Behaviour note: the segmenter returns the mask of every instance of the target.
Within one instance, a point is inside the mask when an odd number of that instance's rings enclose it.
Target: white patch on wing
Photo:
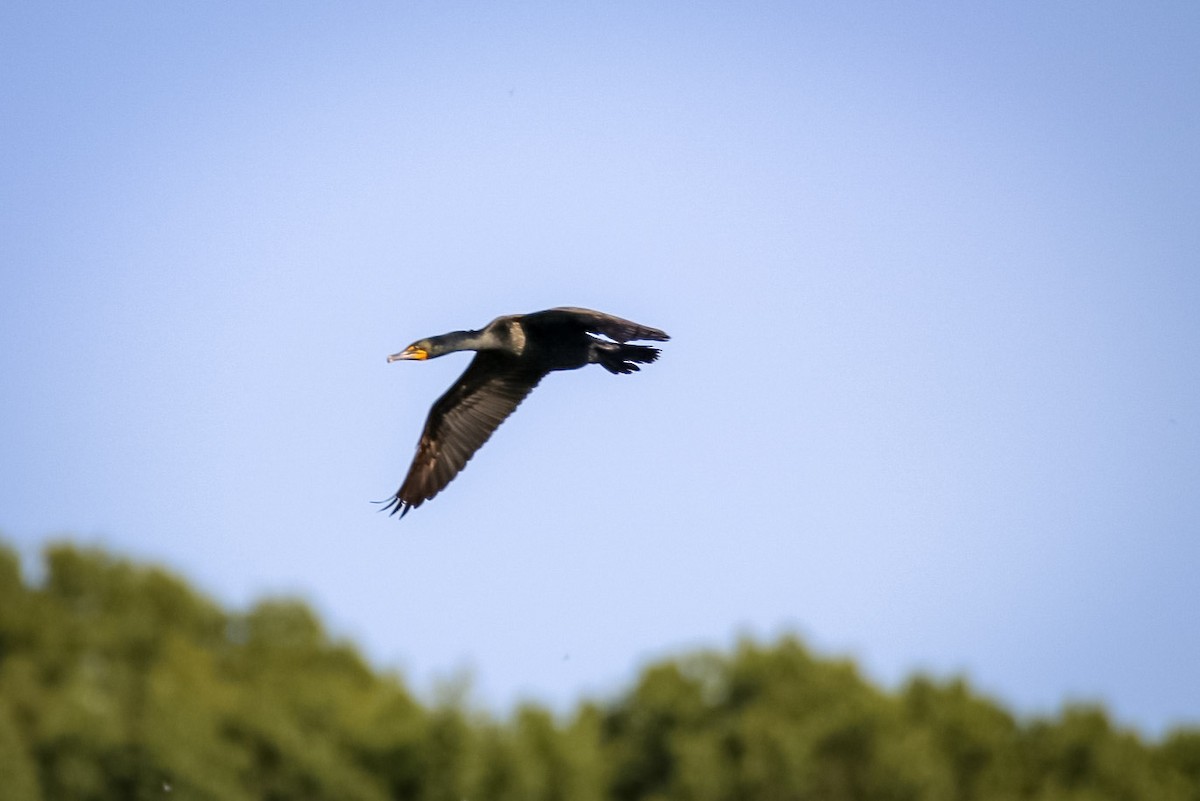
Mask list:
[[[513,319],[508,325],[509,332],[512,346],[518,356],[522,354],[524,350],[526,342],[525,334],[522,325]]]

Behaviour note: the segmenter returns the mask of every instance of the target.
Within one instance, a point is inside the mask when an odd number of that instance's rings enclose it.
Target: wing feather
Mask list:
[[[539,315],[552,315],[556,314],[571,318],[583,326],[588,332],[602,335],[621,343],[634,340],[668,341],[669,337],[664,331],[612,315],[588,309],[576,307],[560,307],[526,316],[527,318]]]
[[[545,373],[523,368],[515,357],[500,351],[480,351],[454,385],[436,401],[431,409],[417,447],[417,451],[406,478],[385,509],[403,514],[435,496],[453,480],[475,453],[543,378]]]

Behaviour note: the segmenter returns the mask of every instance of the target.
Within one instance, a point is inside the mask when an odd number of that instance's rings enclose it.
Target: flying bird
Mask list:
[[[457,331],[416,341],[401,352],[390,355],[387,361],[424,360],[459,351],[474,350],[476,354],[460,378],[432,405],[417,447],[417,451],[404,482],[383,508],[403,516],[443,490],[498,427],[549,372],[598,364],[616,375],[639,371],[639,365],[654,362],[661,352],[657,348],[627,343],[632,340],[668,341],[668,335],[661,330],[585,308],[562,307],[527,314],[500,316],[480,330]]]

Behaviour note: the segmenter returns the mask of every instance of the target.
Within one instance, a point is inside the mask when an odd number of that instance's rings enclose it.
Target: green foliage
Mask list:
[[[1100,708],[1071,706],[1055,718],[1021,721],[961,682],[916,676],[896,692],[884,691],[862,678],[851,663],[815,657],[792,637],[768,645],[745,640],[729,653],[705,652],[647,667],[634,686],[616,699],[583,703],[564,721],[535,705],[523,705],[502,721],[471,711],[455,691],[432,704],[418,703],[395,675],[374,671],[351,646],[333,640],[306,605],[288,600],[267,600],[242,613],[229,613],[161,570],[136,566],[96,551],[57,546],[46,553],[46,579],[37,587],[24,581],[16,554],[0,546],[0,793],[6,801],[141,799],[420,801],[859,801],[1200,801],[1200,730],[1177,730],[1157,744],[1114,726]]]
[[[0,787],[4,788],[5,798],[14,801],[39,801],[42,797],[38,781],[36,766],[27,749],[7,703],[0,697]]]

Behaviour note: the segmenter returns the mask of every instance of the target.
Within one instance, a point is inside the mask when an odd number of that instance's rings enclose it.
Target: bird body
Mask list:
[[[460,472],[470,458],[550,371],[571,370],[595,363],[616,374],[636,372],[639,364],[656,361],[660,350],[650,346],[627,344],[630,340],[668,341],[669,337],[663,331],[599,312],[575,307],[562,307],[528,314],[500,316],[480,330],[457,331],[416,341],[402,352],[389,356],[387,361],[428,359],[468,349],[477,353],[463,374],[432,406],[406,479],[384,508],[403,515],[436,495]]]

